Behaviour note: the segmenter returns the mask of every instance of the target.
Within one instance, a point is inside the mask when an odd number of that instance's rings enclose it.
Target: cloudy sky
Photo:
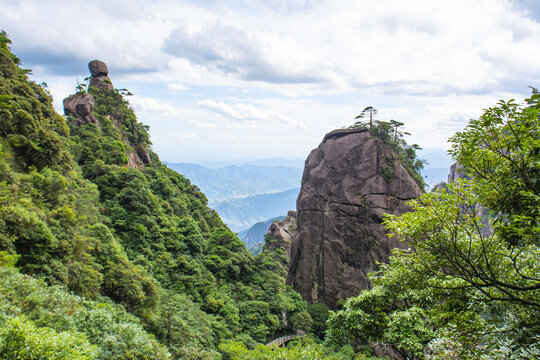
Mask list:
[[[191,162],[272,158],[305,158],[328,131],[354,123],[354,118],[368,105],[378,108],[380,120],[396,119],[406,123],[406,130],[412,134],[409,141],[425,148],[448,148],[447,138],[499,99],[524,99],[529,93],[529,85],[540,87],[540,0],[348,0],[226,0],[186,1],[102,0],[85,1],[71,0],[1,0],[0,25],[12,40],[12,49],[21,59],[24,67],[31,68],[35,82],[46,82],[54,96],[56,108],[62,113],[62,99],[74,91],[77,82],[88,76],[87,62],[95,58],[107,63],[114,87],[129,89],[134,95],[130,100],[140,120],[150,126],[154,149],[164,161]]]

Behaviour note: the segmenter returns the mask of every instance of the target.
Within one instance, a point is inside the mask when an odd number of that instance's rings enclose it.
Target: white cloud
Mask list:
[[[136,96],[133,96],[130,100],[130,102],[134,107],[137,112],[139,112],[162,117],[177,117],[180,111],[174,106],[160,99],[156,98]]]
[[[216,128],[216,125],[212,124],[212,123],[196,120],[190,120],[190,124],[191,123],[197,127],[200,128],[212,129]]]
[[[167,86],[168,89],[175,91],[188,91],[190,88],[184,84],[180,83],[168,83]]]
[[[381,119],[393,118],[405,122],[412,141],[424,147],[446,147],[446,138],[499,99],[522,99],[529,92],[528,85],[540,87],[540,39],[539,8],[534,0],[467,0],[445,1],[419,0],[355,0],[344,3],[331,0],[245,0],[171,1],[120,0],[116,1],[8,0],[1,3],[0,22],[13,40],[12,49],[21,57],[24,66],[33,68],[36,82],[47,81],[55,97],[55,107],[62,109],[61,100],[71,92],[76,82],[88,74],[87,62],[96,58],[106,61],[114,86],[130,88],[137,96],[130,98],[141,121],[150,124],[155,149],[167,149],[168,157],[189,154],[226,157],[230,153],[272,158],[277,150],[292,157],[306,156],[328,130],[352,124],[356,115],[369,104],[378,108]],[[216,140],[223,132],[237,138]],[[186,145],[174,138],[174,134],[183,134]]]
[[[273,83],[309,83],[320,82],[323,78],[323,70],[327,67],[323,59],[316,59],[311,57],[299,47],[295,40],[288,36],[274,31],[254,30],[247,31],[217,22],[213,25],[200,27],[190,24],[182,24],[172,32],[164,44],[164,50],[168,53],[181,58],[186,59],[195,64],[205,67],[218,70],[226,74],[231,74],[245,80],[252,80]]]
[[[174,135],[174,139],[182,141],[189,140],[196,140],[200,139],[199,135],[198,135],[194,133],[182,133]]]
[[[229,105],[225,103],[211,100],[198,101],[198,105],[213,112],[230,119],[239,120],[243,122],[243,125],[227,122],[227,126],[233,128],[240,128],[245,126],[253,129],[258,128],[263,128],[276,125],[280,126],[296,128],[304,128],[304,125],[289,116],[279,114],[271,110],[259,108],[249,104],[239,103],[233,105]]]
[[[220,132],[221,133],[218,133],[210,134],[209,139],[214,140],[229,140],[236,141],[241,139],[236,135],[233,134]]]

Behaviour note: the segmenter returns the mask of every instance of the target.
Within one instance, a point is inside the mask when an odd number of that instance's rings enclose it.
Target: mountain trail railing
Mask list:
[[[295,333],[285,335],[273,340],[270,342],[265,345],[267,346],[282,346],[286,343],[297,338],[300,338],[305,336],[306,335],[305,331],[299,331]]]

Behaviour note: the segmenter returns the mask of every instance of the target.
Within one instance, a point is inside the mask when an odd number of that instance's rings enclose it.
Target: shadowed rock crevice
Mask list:
[[[386,262],[392,248],[407,246],[394,239],[388,238],[382,222],[384,213],[401,214],[409,209],[404,203],[421,195],[422,191],[389,148],[380,140],[371,136],[365,129],[344,129],[333,131],[325,136],[318,148],[312,151],[307,159],[302,180],[302,187],[297,200],[297,232],[292,241],[288,282],[310,303],[323,302],[331,308],[336,308],[339,299],[344,299],[357,294],[370,286],[367,274],[378,269],[377,262]],[[384,178],[380,171],[386,168],[391,169],[392,179]]]

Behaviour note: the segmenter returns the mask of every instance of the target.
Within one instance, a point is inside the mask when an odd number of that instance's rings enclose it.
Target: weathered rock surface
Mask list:
[[[377,269],[377,262],[386,262],[392,248],[407,246],[388,237],[382,222],[384,213],[401,214],[409,210],[404,202],[422,195],[422,190],[381,140],[374,138],[364,129],[346,129],[334,131],[326,135],[317,149],[313,150],[307,159],[302,180],[302,187],[297,200],[297,233],[292,240],[291,259],[287,281],[310,303],[323,302],[331,308],[335,308],[339,299],[345,299],[370,286],[367,274]],[[388,173],[394,174],[388,180]],[[381,176],[384,168],[386,176]]]
[[[476,214],[481,220],[483,224],[482,233],[486,236],[490,236],[493,232],[493,228],[489,220],[492,219],[492,216],[489,209],[480,205],[479,203],[475,205]],[[470,176],[469,176],[464,173],[462,165],[456,162],[450,166],[448,178],[448,184],[449,184],[460,179],[466,179],[471,180]]]
[[[99,60],[93,60],[88,64],[91,75],[89,86],[93,86],[104,89],[109,90],[113,90],[114,88],[113,84],[108,76],[108,69],[105,63]]]
[[[79,125],[86,124],[92,122],[97,124],[97,120],[92,114],[95,104],[95,100],[93,96],[84,92],[80,92],[68,97],[63,100],[64,111],[66,115],[71,115],[75,117]]]
[[[278,246],[282,247],[287,258],[290,258],[291,245],[293,238],[296,233],[296,218],[297,214],[296,211],[289,211],[287,217],[281,220],[272,223],[269,228],[266,236],[274,239],[279,240],[275,243],[271,243],[272,246]]]
[[[99,60],[92,60],[88,65],[90,71],[92,76],[108,76],[108,69],[105,63]]]

